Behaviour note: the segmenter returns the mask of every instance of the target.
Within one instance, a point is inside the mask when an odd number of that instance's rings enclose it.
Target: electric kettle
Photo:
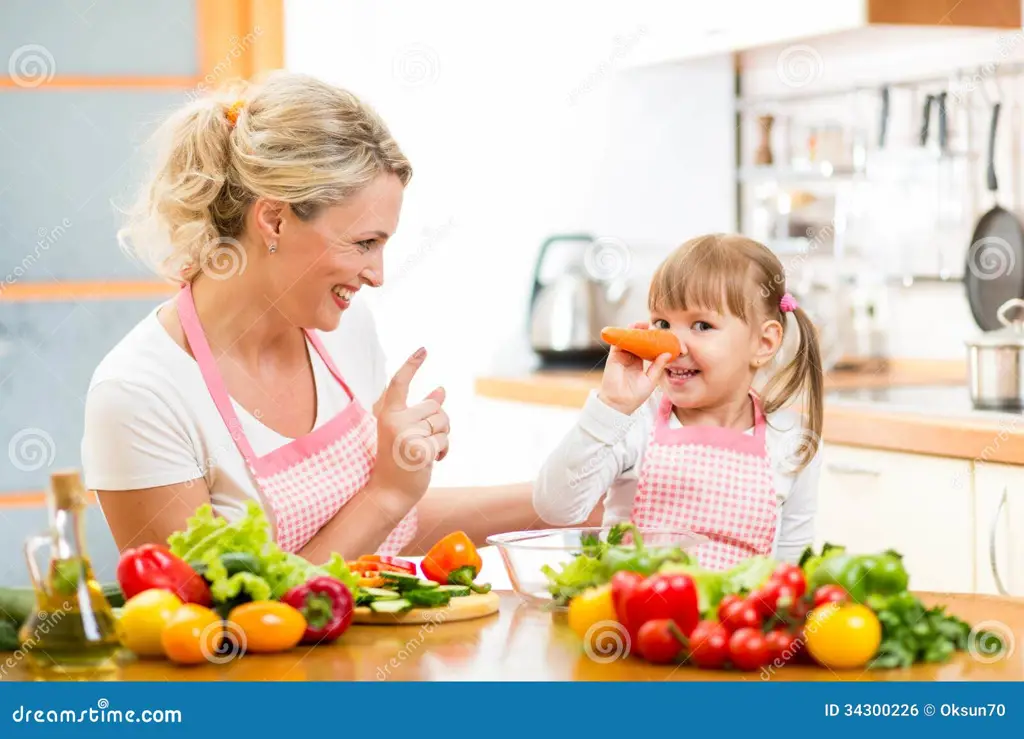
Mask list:
[[[608,348],[600,339],[601,328],[616,323],[617,313],[628,295],[629,285],[621,274],[625,269],[603,269],[599,252],[604,247],[593,236],[581,233],[553,235],[542,244],[535,267],[530,302],[529,336],[532,348],[545,363],[577,363],[595,365],[607,357]],[[572,243],[573,257],[558,276],[546,283],[540,281],[550,248],[557,243]]]

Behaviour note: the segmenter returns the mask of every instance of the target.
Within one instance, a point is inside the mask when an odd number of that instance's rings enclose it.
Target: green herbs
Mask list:
[[[547,565],[541,568],[549,582],[549,590],[557,605],[564,605],[575,596],[589,588],[607,583],[617,571],[632,571],[644,575],[654,574],[666,563],[689,563],[689,556],[678,547],[646,547],[640,534],[635,525],[628,523],[619,523],[612,528],[603,542],[595,534],[581,537],[580,551],[572,561],[563,565],[559,572]],[[633,545],[622,544],[628,534],[632,535]]]

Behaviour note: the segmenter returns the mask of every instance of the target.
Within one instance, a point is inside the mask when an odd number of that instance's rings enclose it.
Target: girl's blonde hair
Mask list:
[[[154,141],[158,148],[154,171],[129,213],[128,223],[117,233],[121,246],[173,282],[189,281],[197,275],[218,246],[241,235],[248,207],[260,196],[289,204],[298,217],[311,220],[323,207],[339,203],[383,173],[396,174],[404,185],[411,179],[412,168],[378,114],[351,93],[305,75],[276,71],[259,84],[237,83],[213,95],[193,100],[171,115],[155,132]]]
[[[740,235],[713,234],[698,237],[685,242],[659,266],[652,279],[648,303],[651,312],[701,308],[730,313],[749,324],[757,320],[777,319],[786,331],[787,321],[780,304],[787,291],[784,267],[766,246]],[[768,381],[762,393],[764,413],[771,413],[784,406],[794,396],[805,395],[804,427],[811,433],[802,435],[797,453],[800,468],[805,467],[817,452],[823,424],[823,374],[816,328],[805,311],[798,307],[792,312],[800,332],[795,356]]]

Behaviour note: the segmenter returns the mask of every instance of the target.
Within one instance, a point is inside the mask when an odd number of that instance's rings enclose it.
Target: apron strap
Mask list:
[[[179,318],[185,335],[212,398],[223,420],[245,461],[251,468],[256,457],[230,400],[196,311],[190,283],[185,283],[182,287],[177,303]]]
[[[754,416],[754,438],[763,442],[766,438],[766,427],[767,425],[760,398],[752,389],[749,393],[753,406]],[[668,397],[664,396],[659,406],[657,417],[655,423],[657,428],[665,429],[669,427],[670,419],[673,412],[673,405]]]
[[[309,330],[305,330],[306,336],[317,352],[326,366],[345,391],[349,397],[350,401],[354,401],[355,397],[353,393],[342,377],[340,372],[327,351],[318,335],[314,332]]]

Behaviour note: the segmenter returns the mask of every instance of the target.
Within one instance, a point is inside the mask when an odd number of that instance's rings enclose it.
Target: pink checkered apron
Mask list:
[[[277,544],[285,551],[297,552],[367,483],[376,460],[377,448],[376,417],[364,410],[342,378],[316,333],[306,331],[307,338],[351,400],[337,415],[311,432],[261,457],[255,455],[232,405],[196,312],[190,285],[182,287],[178,302],[179,317],[185,334],[212,398],[255,482],[272,526]],[[397,555],[414,537],[417,527],[417,515],[414,507],[376,550],[380,554]]]
[[[751,392],[754,407],[755,427],[753,435],[718,427],[670,427],[672,403],[665,397],[660,404],[641,468],[631,519],[638,527],[685,529],[704,536],[708,539],[693,550],[701,566],[711,569],[727,569],[751,555],[771,555],[776,528],[777,505],[772,467],[765,444],[765,421],[759,399]]]

